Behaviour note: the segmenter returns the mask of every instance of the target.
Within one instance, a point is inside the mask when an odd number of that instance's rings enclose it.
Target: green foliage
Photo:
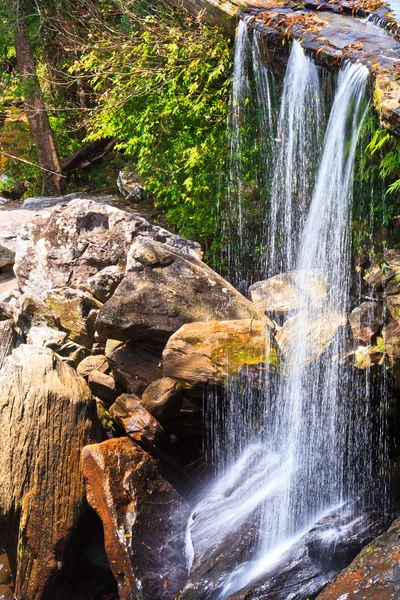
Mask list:
[[[359,254],[368,253],[370,257],[379,262],[384,245],[397,246],[400,241],[396,237],[396,220],[400,214],[400,140],[389,132],[380,127],[377,115],[371,110],[365,121],[361,135],[356,165],[355,178],[355,195],[353,228],[354,234],[354,245]]]
[[[120,141],[117,148],[135,161],[137,173],[145,180],[146,188],[155,195],[157,206],[163,209],[168,220],[181,234],[204,241],[214,233],[214,209],[220,197],[220,176],[224,169],[226,157],[226,123],[231,64],[231,52],[229,44],[220,31],[205,26],[190,19],[186,19],[162,2],[157,2],[157,11],[148,2],[126,2],[121,9],[121,16],[111,29],[92,29],[87,44],[81,48],[80,56],[69,70],[71,74],[82,76],[93,89],[95,101],[88,115],[88,140],[117,136]]]

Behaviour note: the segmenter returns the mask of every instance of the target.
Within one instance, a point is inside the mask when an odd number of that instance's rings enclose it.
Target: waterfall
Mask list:
[[[217,480],[195,507],[188,528],[188,561],[199,561],[252,518],[258,522],[254,536],[255,557],[232,572],[218,598],[223,600],[264,573],[323,516],[356,499],[372,482],[372,420],[367,375],[364,380],[343,363],[347,345],[346,323],[350,306],[351,218],[354,160],[358,138],[368,105],[366,97],[367,69],[359,64],[346,64],[340,69],[334,100],[325,131],[320,81],[317,67],[305,55],[299,43],[293,42],[285,77],[275,144],[274,172],[269,209],[269,222],[265,261],[269,275],[293,269],[291,276],[298,290],[307,301],[289,315],[282,330],[290,332],[283,371],[274,380],[268,373],[256,382],[238,378],[228,382],[225,403],[210,400],[207,415],[213,440],[212,457],[216,464]],[[263,127],[273,128],[269,81],[261,67],[260,40],[256,35],[251,41],[245,22],[239,28],[236,58],[244,62],[235,65],[234,96],[239,103],[252,92],[246,62],[251,60],[258,101],[264,96]],[[316,305],[308,292],[310,273],[326,286],[326,299]],[[237,114],[232,152],[240,153],[243,129]],[[315,350],[324,327],[335,334],[318,355]],[[237,177],[240,203],[241,170],[237,165],[230,178]],[[239,209],[239,229],[244,228],[242,205]]]
[[[275,142],[277,146],[269,217],[269,231],[266,256],[268,277],[294,269],[299,251],[299,240],[312,191],[314,173],[313,169],[320,151],[320,140],[324,127],[321,91],[317,68],[313,62],[306,57],[299,42],[294,41],[292,47],[284,82],[279,121]]]

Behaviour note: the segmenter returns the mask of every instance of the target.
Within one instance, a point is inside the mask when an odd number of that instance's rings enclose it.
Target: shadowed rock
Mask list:
[[[151,457],[128,438],[118,438],[84,448],[82,454],[82,462],[87,488],[87,497],[90,504],[98,513],[103,522],[107,555],[118,585],[120,600],[172,600],[184,586],[187,575],[185,564],[185,531],[189,510],[177,493],[159,474],[156,460]]]
[[[47,593],[71,562],[70,544],[73,533],[84,507],[83,477],[80,470],[80,452],[84,445],[97,439],[96,405],[84,380],[70,367],[57,358],[50,349],[22,345],[6,360],[0,375],[0,508],[0,545],[7,550],[15,580],[17,597],[29,600],[39,600]]]

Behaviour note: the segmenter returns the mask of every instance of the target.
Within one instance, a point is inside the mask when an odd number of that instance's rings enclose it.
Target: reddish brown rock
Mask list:
[[[6,585],[0,585],[0,600],[14,600],[15,598],[14,592],[12,588],[10,586]]]
[[[355,560],[343,572],[318,595],[318,600],[398,600],[400,596],[400,519],[392,524],[388,531],[366,546]]]
[[[99,354],[97,355],[92,355],[87,357],[78,365],[77,370],[78,374],[85,378],[89,376],[92,371],[98,371],[102,373],[108,374],[110,369],[107,359],[104,355]]]
[[[8,559],[7,554],[3,553],[4,554],[0,554],[0,584],[2,585],[6,584],[10,584],[11,580],[11,576],[10,567]]]
[[[201,384],[224,385],[228,373],[236,373],[256,365],[269,365],[276,368],[279,361],[278,350],[266,322],[255,320],[247,320],[203,322],[186,324],[170,338],[163,353],[163,370],[164,376],[174,378],[183,382],[190,386]]]
[[[118,396],[120,392],[114,378],[110,375],[108,375],[102,372],[97,370],[92,370],[88,378],[88,383],[89,387],[95,396],[99,398],[105,402],[105,403],[110,404],[114,402]]]
[[[121,425],[130,438],[141,443],[146,446],[159,443],[165,440],[167,436],[160,424],[146,409],[138,397],[133,394],[122,394],[110,408],[110,413],[115,420]]]
[[[117,346],[108,342],[106,349],[106,356],[111,367],[114,376],[116,380],[127,393],[132,393],[140,396],[150,383],[162,377],[162,373],[161,362],[162,358],[160,353],[154,350],[147,348],[119,343]]]
[[[185,565],[185,533],[189,510],[177,493],[159,474],[156,460],[151,457],[128,438],[118,438],[84,448],[82,454],[82,465],[87,487],[87,497],[90,504],[98,513],[103,522],[106,549],[110,565],[118,584],[120,600],[172,600],[183,589],[187,576]]]
[[[58,359],[50,349],[22,345],[7,358],[0,375],[0,544],[7,552],[15,578],[16,597],[28,600],[39,600],[54,587],[73,557],[72,546],[74,530],[84,509],[84,483],[80,468],[80,453],[83,446],[98,439],[96,405],[84,380],[70,367]]]
[[[154,382],[147,387],[142,396],[142,402],[146,409],[161,423],[174,417],[182,406],[182,387],[180,383],[174,379],[166,377]]]

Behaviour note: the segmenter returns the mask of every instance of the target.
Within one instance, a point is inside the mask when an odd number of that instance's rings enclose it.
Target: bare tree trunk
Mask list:
[[[41,169],[43,186],[42,193],[46,195],[55,195],[63,193],[64,183],[61,168],[42,93],[37,75],[33,51],[25,16],[22,9],[20,0],[6,0],[6,5],[13,22],[13,30],[18,68],[24,85],[24,108],[29,122]]]

